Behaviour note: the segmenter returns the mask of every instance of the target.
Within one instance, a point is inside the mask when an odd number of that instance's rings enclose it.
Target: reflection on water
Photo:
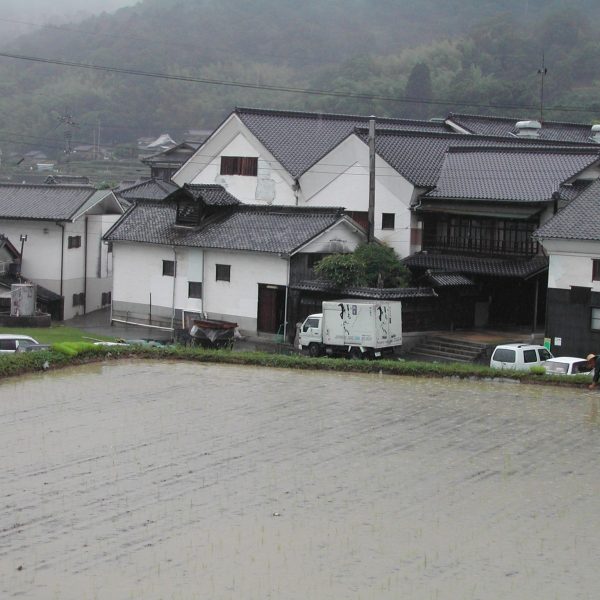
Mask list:
[[[598,397],[594,392],[507,384],[288,371],[180,363],[135,362],[85,367],[0,383],[0,450],[4,466],[0,472],[0,598],[114,599],[119,598],[351,599],[590,598],[597,594],[599,551],[593,526],[598,512]]]

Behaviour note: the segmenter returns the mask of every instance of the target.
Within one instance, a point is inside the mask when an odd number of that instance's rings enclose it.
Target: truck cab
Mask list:
[[[319,356],[322,351],[322,313],[309,315],[301,325],[299,337],[299,345],[301,350],[308,350],[309,356]]]

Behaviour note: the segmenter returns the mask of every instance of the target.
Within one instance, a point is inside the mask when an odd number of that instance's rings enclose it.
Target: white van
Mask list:
[[[13,353],[19,351],[21,351],[28,346],[39,345],[39,342],[33,338],[29,336],[18,334],[0,334],[0,354],[7,353]]]
[[[542,366],[543,362],[553,358],[553,355],[544,347],[540,345],[525,344],[521,343],[508,344],[500,345],[495,348],[490,361],[490,367],[500,369],[525,370],[535,366]]]

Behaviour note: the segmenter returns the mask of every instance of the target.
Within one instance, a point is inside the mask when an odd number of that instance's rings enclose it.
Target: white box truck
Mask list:
[[[345,356],[352,358],[378,358],[384,355],[391,354],[402,345],[401,301],[377,301],[339,300],[322,302],[322,313],[309,315],[302,324],[299,336],[300,349],[308,352],[310,356],[330,355]]]

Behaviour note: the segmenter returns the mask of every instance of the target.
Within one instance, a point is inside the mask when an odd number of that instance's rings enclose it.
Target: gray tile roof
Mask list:
[[[180,166],[188,160],[201,145],[201,142],[185,141],[176,146],[159,153],[148,156],[141,159],[142,163],[152,166],[167,166],[171,167]]]
[[[435,189],[425,194],[426,198],[489,200],[517,202],[547,202],[563,183],[600,159],[600,148],[594,153],[587,149],[564,148],[556,149],[495,147],[485,148],[451,147],[447,152]]]
[[[70,220],[81,211],[81,210],[97,192],[96,188],[89,186],[63,185],[52,184],[48,185],[6,184],[0,184],[0,218],[11,219],[19,219],[52,220],[63,221]],[[110,192],[105,191],[105,195]]]
[[[154,179],[149,179],[135,184],[115,192],[118,197],[131,202],[139,200],[153,200],[158,201],[162,200],[178,189],[177,185],[160,180]]]
[[[240,201],[231,194],[225,190],[223,186],[216,184],[184,184],[183,188],[179,188],[172,194],[170,199],[177,199],[181,193],[184,195],[189,194],[196,200],[202,199],[207,206],[234,206],[240,204]]]
[[[531,120],[531,117],[521,118],[514,118],[450,113],[447,118],[469,132],[480,135],[511,136],[516,133],[515,124],[520,121]],[[540,133],[540,138],[546,140],[579,143],[591,143],[591,124],[544,121]]]
[[[111,241],[123,241],[165,245],[236,250],[290,254],[341,219],[343,213],[340,209],[330,208],[324,209],[270,206],[240,205],[224,209],[219,216],[199,228],[176,227],[175,223],[176,213],[176,202],[154,202],[142,201],[135,206],[106,234],[105,239]]]
[[[376,140],[376,153],[416,187],[430,188],[436,184],[448,149],[457,146],[469,148],[503,147],[510,148],[554,148],[556,143],[537,140],[482,136],[435,131],[398,131],[383,129],[377,131]],[[357,128],[356,133],[366,144],[368,139],[368,131],[363,128]]]
[[[425,275],[424,279],[430,283],[434,288],[439,287],[454,287],[473,286],[474,284],[470,279],[459,273],[453,273],[434,271],[428,271]]]
[[[430,287],[385,288],[351,287],[338,288],[328,281],[324,280],[308,280],[289,285],[291,289],[303,291],[327,293],[333,293],[340,296],[345,296],[355,298],[362,298],[378,300],[393,300],[413,298],[421,298],[436,297],[434,290]]]
[[[298,177],[352,133],[356,127],[368,126],[369,116],[362,116],[267,110],[246,108],[236,108],[235,113],[248,128],[274,156],[293,177]],[[449,129],[442,121],[422,121],[403,119],[391,119],[377,118],[377,128],[429,131],[448,131]]]
[[[437,272],[444,271],[455,274],[492,276],[518,278],[528,278],[548,268],[548,257],[538,256],[528,259],[510,259],[475,257],[458,255],[438,254],[418,253],[401,260],[407,266],[414,269],[429,269]]]
[[[536,231],[533,236],[539,240],[548,239],[600,240],[600,180],[596,180],[574,200]]]

